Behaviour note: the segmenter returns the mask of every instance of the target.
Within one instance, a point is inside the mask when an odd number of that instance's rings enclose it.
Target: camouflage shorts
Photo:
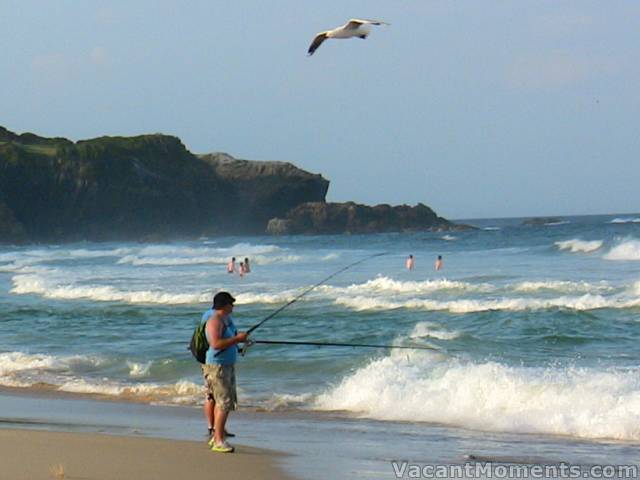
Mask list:
[[[235,369],[234,365],[204,364],[202,368],[206,393],[208,399],[213,400],[218,407],[224,411],[228,411],[235,410],[237,405],[237,398],[235,374]]]

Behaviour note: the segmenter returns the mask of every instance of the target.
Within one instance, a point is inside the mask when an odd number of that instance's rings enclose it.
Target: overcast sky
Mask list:
[[[57,1],[1,0],[0,5],[0,124],[11,130],[79,140],[103,135],[130,135],[159,132],[179,136],[194,154],[221,150],[239,158],[288,161],[332,180],[327,200],[369,203],[427,203],[443,216],[457,218],[640,212],[640,0],[378,0],[310,2],[305,0],[175,1]],[[351,17],[381,19],[391,23],[389,27],[375,27],[369,39],[329,40],[310,58],[305,53],[316,32],[340,25]]]

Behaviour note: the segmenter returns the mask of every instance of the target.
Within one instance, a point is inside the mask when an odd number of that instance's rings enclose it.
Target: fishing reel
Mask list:
[[[253,347],[251,346],[255,345],[255,341],[248,339],[244,342],[244,343],[242,347],[239,351],[241,356],[243,356],[244,357],[249,347]]]

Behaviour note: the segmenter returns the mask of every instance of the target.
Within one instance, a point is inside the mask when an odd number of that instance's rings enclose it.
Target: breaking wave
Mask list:
[[[147,290],[133,291],[123,291],[111,286],[84,286],[66,285],[50,286],[40,277],[36,275],[17,275],[12,278],[13,286],[10,292],[17,295],[36,294],[48,299],[71,300],[84,299],[88,300],[110,302],[122,302],[134,304],[146,303],[155,304],[188,304],[206,302],[210,300],[210,293],[173,293]]]
[[[75,355],[58,357],[45,354],[29,354],[21,352],[0,352],[0,385],[26,388],[30,387],[43,388],[73,393],[115,396],[125,399],[152,402],[187,404],[195,404],[201,401],[202,391],[201,385],[183,380],[167,383],[132,383],[105,378],[95,379],[81,377],[82,372],[117,368],[120,364],[128,369],[130,379],[148,377],[154,362],[135,362],[92,356]]]
[[[429,293],[441,291],[487,292],[495,289],[492,285],[484,283],[476,284],[459,281],[453,281],[445,279],[417,281],[403,281],[397,280],[384,276],[380,276],[376,278],[360,284],[354,284],[350,286],[342,288],[329,286],[320,287],[319,291],[332,293],[353,294],[364,294],[376,292],[407,293]]]
[[[602,257],[607,260],[624,261],[636,261],[640,260],[640,241],[635,239],[627,239],[622,241]]]
[[[400,309],[400,308],[431,311],[448,311],[454,313],[467,313],[489,311],[514,311],[555,309],[566,309],[583,311],[606,308],[616,308],[620,309],[640,306],[640,298],[629,298],[615,297],[609,298],[599,295],[586,294],[578,297],[561,297],[548,299],[534,298],[510,298],[486,299],[437,300],[425,299],[389,300],[377,297],[356,296],[336,298],[335,303],[357,311],[388,309]]]
[[[550,291],[565,292],[569,293],[578,292],[583,292],[587,293],[594,292],[606,292],[614,290],[614,288],[604,281],[594,284],[586,282],[580,282],[553,280],[546,281],[527,281],[518,283],[513,286],[513,290],[517,292],[529,292]]]
[[[640,217],[619,217],[619,218],[612,219],[610,223],[615,224],[639,223],[640,223]]]
[[[588,241],[577,239],[571,239],[571,240],[555,242],[555,245],[561,250],[568,250],[573,253],[589,253],[597,250],[601,248],[603,244],[603,240],[598,240]]]
[[[314,408],[321,410],[344,410],[363,417],[383,420],[431,422],[487,431],[555,434],[594,439],[640,440],[640,373],[638,369],[631,370],[576,368],[542,368],[510,367],[496,362],[468,363],[454,359],[443,360],[431,354],[414,354],[407,361],[405,353],[376,360],[344,378],[340,384],[330,389],[315,399]]]

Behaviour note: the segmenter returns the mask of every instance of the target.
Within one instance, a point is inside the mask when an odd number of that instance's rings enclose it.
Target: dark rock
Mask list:
[[[372,207],[351,202],[339,203],[310,202],[300,205],[289,211],[284,219],[275,218],[269,222],[268,233],[273,234],[323,234],[402,232],[433,230],[448,230],[454,225],[444,218],[438,217],[434,211],[423,204],[419,204],[413,207],[405,205],[397,206],[392,206],[385,204],[377,205]]]
[[[563,221],[561,218],[553,217],[537,217],[533,218],[525,219],[522,223],[522,225],[531,226],[539,226],[557,224]]]
[[[262,162],[236,159],[225,153],[214,153],[198,156],[212,167],[217,177],[234,187],[233,207],[234,214],[230,228],[235,232],[244,233],[264,233],[267,224],[271,218],[284,216],[291,208],[305,202],[324,201],[330,183],[319,174],[312,174],[297,167],[290,163],[273,161]]]
[[[22,242],[27,238],[23,227],[15,218],[12,212],[4,203],[0,203],[0,239],[3,239],[4,241],[18,243]]]

